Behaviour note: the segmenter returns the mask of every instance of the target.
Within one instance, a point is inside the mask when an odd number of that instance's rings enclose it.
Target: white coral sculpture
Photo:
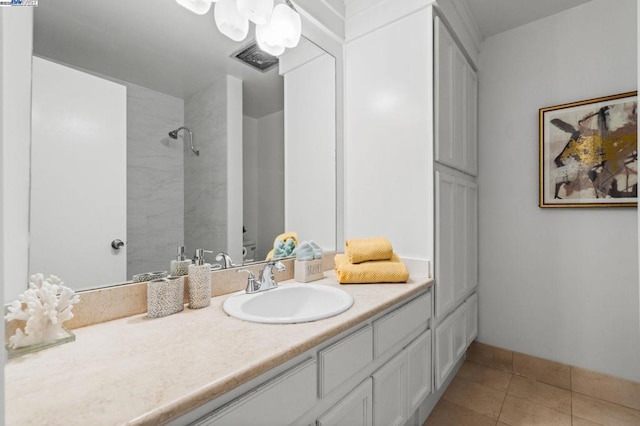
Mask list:
[[[80,298],[55,275],[51,275],[45,279],[43,274],[39,273],[31,276],[28,290],[18,296],[17,300],[13,301],[8,308],[8,313],[5,317],[6,321],[17,320],[26,320],[25,330],[17,329],[15,334],[9,338],[9,347],[16,348],[53,341],[65,336],[62,329],[62,323],[72,318],[72,307],[79,302]]]

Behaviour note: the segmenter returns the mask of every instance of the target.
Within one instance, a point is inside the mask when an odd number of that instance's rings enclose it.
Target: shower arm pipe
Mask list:
[[[194,148],[193,141],[193,136],[191,130],[190,130],[186,127],[182,126],[175,130],[176,136],[177,138],[177,132],[181,131],[179,130],[184,130],[189,134],[190,142],[190,148],[195,155],[198,156],[199,156],[199,150],[197,150]]]

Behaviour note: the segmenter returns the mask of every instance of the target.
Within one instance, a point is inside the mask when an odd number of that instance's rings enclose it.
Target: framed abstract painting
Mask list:
[[[539,206],[543,208],[582,207],[630,207],[637,206],[638,177],[637,173],[638,155],[637,132],[637,91],[539,109]]]

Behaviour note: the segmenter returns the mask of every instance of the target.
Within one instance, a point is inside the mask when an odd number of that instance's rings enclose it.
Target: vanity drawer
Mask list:
[[[316,403],[317,365],[315,359],[311,359],[296,366],[225,406],[198,421],[193,425],[202,426],[288,425],[313,407]]]
[[[428,320],[431,316],[432,302],[431,290],[373,323],[374,331],[374,357],[378,357],[402,342],[407,342],[414,338],[426,329]]]
[[[373,359],[373,327],[369,325],[346,337],[329,347],[319,352],[319,396],[323,397],[370,363]]]

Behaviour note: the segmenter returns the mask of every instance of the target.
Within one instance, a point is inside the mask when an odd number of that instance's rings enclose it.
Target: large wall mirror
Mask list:
[[[288,53],[288,69],[276,66],[262,72],[230,56],[251,43],[251,35],[239,44],[219,34],[213,19],[213,10],[205,16],[194,15],[171,0],[89,2],[82,0],[46,0],[35,9],[32,114],[30,246],[29,272],[55,273],[73,288],[81,290],[129,282],[134,274],[167,270],[180,244],[190,258],[197,247],[214,251],[206,260],[214,264],[217,252],[227,252],[236,263],[264,260],[278,233],[297,230],[301,239],[317,239],[326,251],[336,249],[336,66],[334,58],[306,39]],[[318,221],[312,212],[325,212],[331,208],[333,219]],[[316,186],[320,180],[322,188],[306,197],[305,182]],[[333,81],[333,92],[323,87],[325,81]],[[255,60],[262,61],[258,54],[247,54]]]

